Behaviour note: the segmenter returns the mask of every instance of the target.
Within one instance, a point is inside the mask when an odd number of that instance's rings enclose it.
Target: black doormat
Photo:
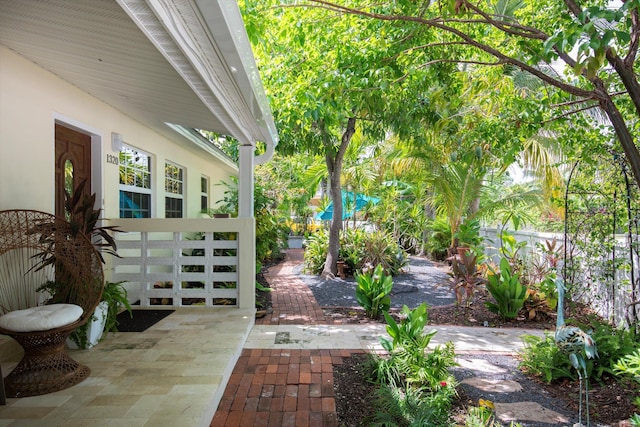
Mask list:
[[[156,310],[134,309],[132,311],[133,317],[132,318],[128,311],[123,311],[117,315],[117,328],[119,332],[142,332],[149,328],[170,314],[174,312],[174,310]]]

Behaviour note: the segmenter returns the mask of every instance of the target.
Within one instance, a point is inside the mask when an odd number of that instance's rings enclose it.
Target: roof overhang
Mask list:
[[[204,129],[235,137],[243,145],[254,145],[258,141],[264,142],[271,153],[277,142],[277,133],[237,3],[229,0],[52,0],[25,1],[0,0],[0,43],[83,90],[178,143],[194,146],[193,142],[175,129]]]

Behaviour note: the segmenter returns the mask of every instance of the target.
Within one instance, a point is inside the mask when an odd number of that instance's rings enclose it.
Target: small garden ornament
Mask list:
[[[590,427],[588,392],[588,376],[584,354],[588,359],[598,357],[595,340],[588,334],[577,327],[565,325],[563,310],[565,288],[562,279],[556,278],[556,285],[558,293],[557,318],[555,340],[557,346],[563,353],[568,354],[572,365],[577,371],[580,383],[579,422],[576,426],[582,426],[583,379],[584,381],[584,389],[586,412],[586,427]]]

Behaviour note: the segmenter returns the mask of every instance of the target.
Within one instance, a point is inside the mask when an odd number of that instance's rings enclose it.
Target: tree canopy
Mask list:
[[[405,51],[405,61],[417,69],[429,68],[442,63],[479,67],[486,66],[498,68],[506,74],[515,68],[540,80],[543,84],[527,108],[523,109],[515,126],[542,126],[557,120],[569,117],[574,121],[586,120],[589,126],[598,131],[596,146],[603,151],[619,146],[626,156],[636,180],[640,185],[640,155],[635,143],[640,112],[640,86],[637,79],[636,57],[640,38],[639,0],[626,0],[615,6],[600,0],[578,2],[571,0],[560,2],[548,0],[501,0],[477,3],[464,0],[374,2],[309,0],[296,5],[323,8],[339,14],[354,15],[392,24],[406,29],[406,34],[390,33],[396,36],[388,44],[413,38],[413,47]],[[599,108],[606,116],[608,123],[603,124],[587,116],[578,117],[575,113]]]

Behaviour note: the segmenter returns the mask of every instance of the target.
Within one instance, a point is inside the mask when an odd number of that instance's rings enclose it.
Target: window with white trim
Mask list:
[[[201,176],[201,212],[208,212],[209,208],[209,178],[205,175]]]
[[[139,150],[124,146],[119,153],[119,214],[120,218],[151,218],[151,197],[152,193],[151,184],[152,180],[151,169],[151,156]]]
[[[165,162],[165,218],[183,218],[184,210],[184,168],[169,162]]]

